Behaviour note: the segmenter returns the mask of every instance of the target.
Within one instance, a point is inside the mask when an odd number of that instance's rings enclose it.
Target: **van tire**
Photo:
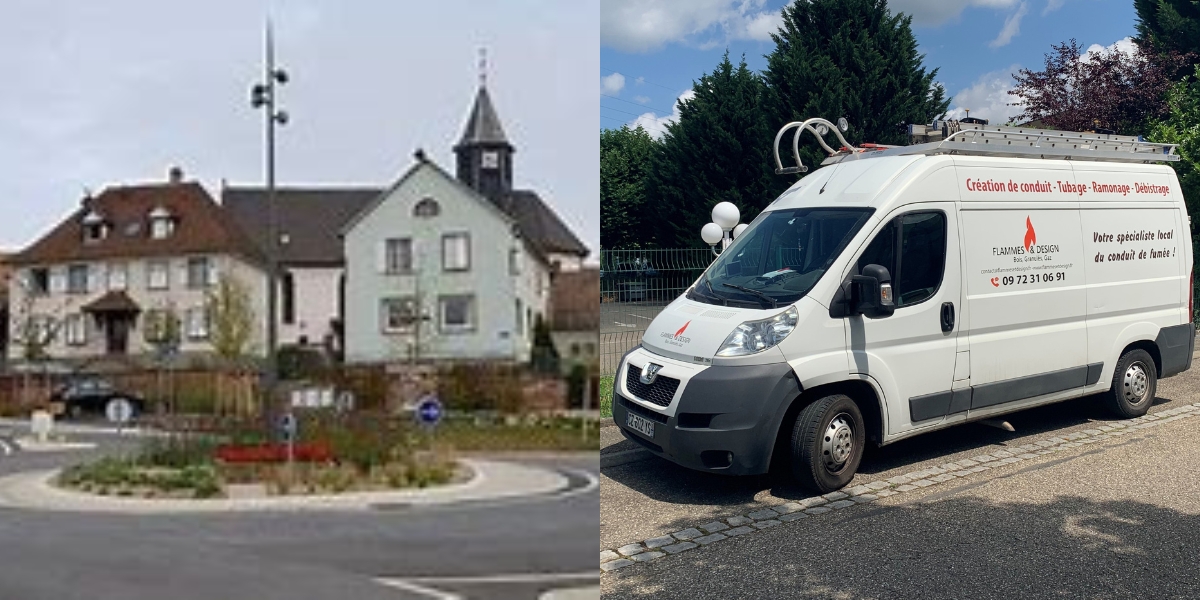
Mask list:
[[[1108,405],[1115,415],[1122,418],[1132,418],[1144,415],[1153,403],[1156,392],[1157,371],[1154,360],[1149,353],[1141,349],[1132,349],[1123,354],[1117,363],[1110,390],[1104,394]]]
[[[824,494],[840,489],[850,482],[860,464],[866,441],[865,425],[861,412],[853,399],[843,394],[835,394],[823,397],[804,407],[797,416],[792,429],[791,442],[791,470],[793,475],[804,488]]]

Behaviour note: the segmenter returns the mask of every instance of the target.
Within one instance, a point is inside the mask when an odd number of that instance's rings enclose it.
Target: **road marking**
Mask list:
[[[10,455],[13,453],[13,449],[11,445],[7,441],[0,439],[0,451],[5,455]]]
[[[618,326],[623,327],[631,328],[638,327],[635,325],[622,323],[620,322],[614,321],[613,323]]]
[[[653,320],[654,317],[648,317],[640,315],[634,314],[629,314],[629,316],[640,318],[648,320]]]
[[[580,573],[515,573],[469,576],[425,577],[391,578],[376,578],[375,581],[380,584],[427,596],[436,600],[466,600],[463,595],[444,591],[430,585],[437,583],[455,585],[465,585],[527,583],[541,583],[565,581],[589,581],[598,579],[598,574],[594,572],[584,572]],[[544,593],[541,597],[548,597]]]

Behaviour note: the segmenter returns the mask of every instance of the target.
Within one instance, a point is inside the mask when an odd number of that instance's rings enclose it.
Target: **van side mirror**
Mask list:
[[[895,306],[890,274],[885,267],[873,264],[863,267],[861,275],[852,275],[847,282],[849,287],[847,297],[850,310],[852,314],[862,314],[870,318],[883,318],[894,314]]]

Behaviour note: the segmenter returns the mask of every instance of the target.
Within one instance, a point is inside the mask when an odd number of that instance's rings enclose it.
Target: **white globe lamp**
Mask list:
[[[743,223],[737,225],[732,232],[733,239],[737,239],[740,235],[749,225]]]
[[[740,219],[740,212],[736,206],[729,202],[719,202],[713,209],[711,215],[714,223],[724,231],[732,230],[738,223]]]
[[[701,237],[708,245],[713,246],[721,242],[723,235],[723,229],[716,223],[709,223],[704,225],[701,232]]]

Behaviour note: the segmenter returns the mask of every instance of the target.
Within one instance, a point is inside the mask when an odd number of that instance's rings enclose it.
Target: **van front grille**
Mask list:
[[[663,407],[669,406],[677,390],[680,380],[659,375],[652,384],[647,385],[640,381],[640,370],[635,370],[632,364],[627,365],[626,384],[629,392],[639,399]]]

